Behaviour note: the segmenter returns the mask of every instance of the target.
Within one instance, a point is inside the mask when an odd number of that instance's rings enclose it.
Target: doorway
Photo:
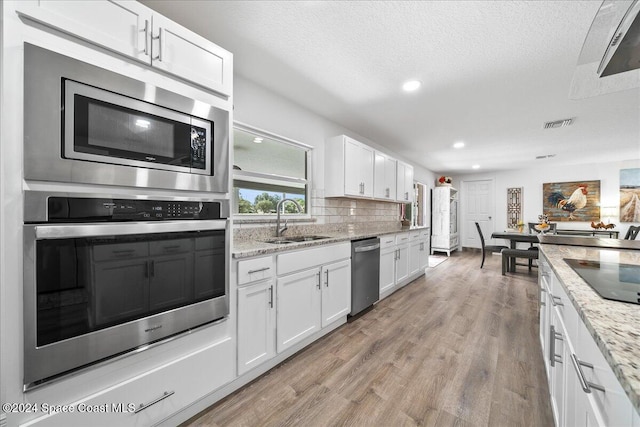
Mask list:
[[[494,210],[495,206],[494,199],[495,195],[493,178],[482,180],[462,181],[462,196],[461,200],[462,222],[462,247],[468,247],[481,248],[481,242],[475,226],[475,222],[479,223],[486,241],[489,240],[492,232],[494,231]]]

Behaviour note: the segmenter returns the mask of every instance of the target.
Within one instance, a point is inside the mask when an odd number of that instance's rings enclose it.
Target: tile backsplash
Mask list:
[[[319,233],[323,231],[330,231],[334,232],[373,229],[401,229],[400,204],[396,203],[357,199],[335,198],[324,198],[322,190],[313,190],[311,196],[311,221],[295,219],[290,219],[288,223],[290,235]],[[235,238],[255,238],[261,231],[265,231],[265,236],[271,235],[276,221],[275,215],[274,218],[257,223],[249,219],[245,220],[236,218],[234,222],[234,232]]]

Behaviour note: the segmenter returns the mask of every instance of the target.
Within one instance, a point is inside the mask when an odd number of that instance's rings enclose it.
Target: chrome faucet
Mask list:
[[[276,233],[276,237],[281,237],[284,232],[288,229],[287,224],[287,220],[285,219],[284,227],[280,228],[280,217],[283,204],[288,201],[294,203],[298,212],[298,213],[302,213],[302,209],[298,202],[292,199],[284,198],[278,202],[276,208],[277,214]]]

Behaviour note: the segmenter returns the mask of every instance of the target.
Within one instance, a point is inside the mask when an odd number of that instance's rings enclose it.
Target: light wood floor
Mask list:
[[[525,267],[518,267],[518,273],[501,276],[500,256],[489,256],[483,269],[479,269],[480,255],[476,252],[454,252],[449,260],[427,271],[427,276],[413,282],[379,303],[370,311],[316,342],[274,369],[187,422],[185,426],[548,426],[553,424],[538,336],[536,268],[530,275]]]

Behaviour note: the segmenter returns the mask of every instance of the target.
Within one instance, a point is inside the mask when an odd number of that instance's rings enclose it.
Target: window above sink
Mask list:
[[[244,218],[270,218],[276,215],[276,204],[284,198],[295,199],[303,209],[303,214],[298,213],[293,204],[287,203],[284,206],[283,218],[310,218],[310,209],[309,202],[311,167],[311,147],[300,142],[240,123],[234,123],[234,147],[233,190],[234,196],[233,213]]]

